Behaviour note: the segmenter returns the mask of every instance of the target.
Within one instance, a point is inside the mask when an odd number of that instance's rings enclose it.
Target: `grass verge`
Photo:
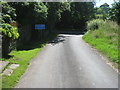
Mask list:
[[[31,44],[27,47],[33,46],[32,47],[32,48],[26,50],[22,50],[14,51],[16,50],[12,51],[9,55],[12,57],[8,59],[2,59],[5,61],[9,61],[11,65],[13,63],[20,64],[20,66],[16,69],[14,71],[11,76],[7,76],[3,75],[2,78],[2,88],[13,88],[19,79],[21,75],[25,72],[26,69],[29,64],[29,62],[32,58],[36,56],[36,55],[45,44],[42,44],[38,42],[37,43]]]
[[[104,22],[99,25],[99,23],[96,22],[101,22],[100,21],[100,20],[96,21],[95,23],[92,21],[92,26],[91,24],[90,26],[91,22],[87,22],[89,23],[89,28],[95,28],[90,30],[88,30],[88,31],[83,37],[84,40],[99,51],[103,54],[109,58],[109,60],[110,60],[115,63],[119,64],[120,62],[119,58],[118,57],[118,51],[119,53],[118,46],[118,31],[120,28],[115,22],[109,21],[101,21]],[[96,26],[95,27],[94,26],[95,25],[98,25],[97,26],[97,29]],[[93,22],[94,24],[94,25],[93,25]]]

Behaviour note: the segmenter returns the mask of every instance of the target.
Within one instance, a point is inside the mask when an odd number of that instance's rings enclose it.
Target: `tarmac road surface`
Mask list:
[[[38,54],[34,59],[32,59],[28,68],[24,74],[20,79],[20,80],[16,86],[15,88],[118,88],[118,73],[113,70],[108,64],[107,65],[104,59],[103,61],[103,57],[102,57],[86,43],[82,40],[82,35],[74,35],[64,34],[60,34],[56,39],[45,46]]]

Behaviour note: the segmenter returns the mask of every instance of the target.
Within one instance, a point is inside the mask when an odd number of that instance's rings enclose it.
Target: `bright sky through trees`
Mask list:
[[[112,3],[115,3],[113,2],[118,0],[96,0],[96,6],[98,7],[105,3],[109,4],[111,6]]]

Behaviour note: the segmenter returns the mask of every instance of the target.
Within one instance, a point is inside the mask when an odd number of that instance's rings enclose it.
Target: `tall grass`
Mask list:
[[[88,22],[87,27],[88,31],[83,37],[84,40],[88,43],[94,47],[98,50],[102,52],[105,55],[112,61],[116,63],[120,63],[120,61],[118,57],[118,50],[119,52],[118,47],[118,30],[120,30],[120,26],[115,22],[107,20],[106,21],[98,19],[97,20],[93,20]]]

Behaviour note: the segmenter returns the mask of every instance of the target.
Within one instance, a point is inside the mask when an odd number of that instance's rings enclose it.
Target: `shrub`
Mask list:
[[[104,20],[100,19],[94,19],[96,20],[88,21],[87,24],[87,30],[93,30],[97,29],[102,25],[104,24]]]
[[[2,29],[1,27],[0,30],[3,34],[4,35],[14,39],[17,39],[19,37],[19,33],[17,32],[17,28],[10,25],[11,24],[7,24],[3,23],[5,24],[1,24]]]
[[[3,58],[7,57],[9,52],[13,49],[15,48],[15,39],[16,39],[19,37],[19,33],[17,32],[17,28],[12,26],[9,24],[3,23],[5,24],[1,24],[0,27],[1,25],[0,32],[2,32],[2,56]]]

